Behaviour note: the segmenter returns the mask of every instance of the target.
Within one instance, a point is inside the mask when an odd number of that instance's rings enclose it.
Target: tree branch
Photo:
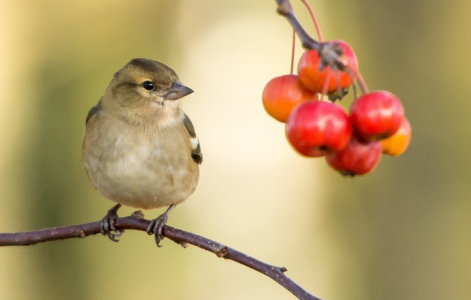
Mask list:
[[[189,244],[193,245],[216,254],[217,256],[237,262],[268,276],[300,299],[305,300],[320,300],[307,292],[284,274],[287,270],[286,268],[269,265],[227,246],[198,235],[165,225],[163,229],[163,235],[168,238],[185,247]],[[51,228],[27,232],[9,233],[0,233],[0,246],[21,246],[32,245],[44,242],[75,238],[84,238],[88,236],[101,233],[101,221],[91,223]],[[135,213],[131,216],[117,219],[115,225],[118,230],[137,230],[145,232],[151,221],[142,218],[142,215]]]

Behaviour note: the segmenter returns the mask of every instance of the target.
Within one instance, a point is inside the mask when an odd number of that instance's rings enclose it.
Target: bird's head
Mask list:
[[[127,121],[133,123],[141,123],[156,122],[160,127],[168,125],[174,119],[180,115],[178,99],[179,99],[193,92],[193,90],[181,84],[177,75],[172,69],[163,64],[153,60],[141,58],[137,58],[132,60],[114,75],[102,100],[104,108],[123,117]]]

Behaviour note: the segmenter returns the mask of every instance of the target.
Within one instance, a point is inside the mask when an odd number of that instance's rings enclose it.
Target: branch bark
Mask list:
[[[267,264],[229,247],[201,236],[165,225],[163,229],[163,235],[171,240],[185,247],[190,244],[213,253],[220,257],[234,261],[259,272],[269,277],[289,291],[298,298],[304,300],[321,300],[310,294],[285,275],[287,269],[283,267],[279,267]],[[84,238],[88,236],[101,233],[101,221],[89,223],[60,227],[49,228],[35,231],[12,233],[0,233],[0,246],[26,246],[46,242],[74,238]],[[145,232],[151,221],[142,218],[142,215],[135,213],[131,216],[118,219],[115,224],[118,230],[136,230]]]

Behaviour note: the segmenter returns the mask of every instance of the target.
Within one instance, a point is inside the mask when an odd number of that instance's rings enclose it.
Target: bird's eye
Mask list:
[[[146,81],[142,83],[142,87],[143,85],[144,89],[149,90],[149,91],[154,89],[155,86],[153,82],[149,81]]]

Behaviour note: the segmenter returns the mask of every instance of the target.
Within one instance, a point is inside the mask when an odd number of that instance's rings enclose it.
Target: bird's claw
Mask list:
[[[114,232],[109,232],[106,234],[110,240],[112,240],[114,242],[119,242],[120,240],[120,238],[124,233],[126,231],[122,230],[118,230]]]
[[[146,231],[149,235],[155,234],[155,241],[158,247],[161,247],[160,242],[164,239],[163,232],[163,228],[164,226],[167,222],[168,218],[168,214],[164,213],[157,218],[152,220]]]
[[[116,221],[119,217],[117,213],[117,210],[121,207],[120,203],[109,210],[102,220],[101,225],[101,233],[104,235],[108,236],[109,239],[115,242],[118,242],[120,237],[124,234],[125,230],[117,230],[115,223]]]

